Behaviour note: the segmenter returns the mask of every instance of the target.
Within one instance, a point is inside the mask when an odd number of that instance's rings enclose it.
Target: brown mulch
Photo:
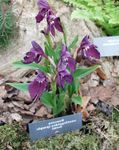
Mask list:
[[[34,77],[34,72],[28,71],[21,76],[22,77],[17,79],[9,77],[11,78],[9,80],[4,78],[4,76],[0,75],[0,122],[11,123],[12,121],[23,122],[26,124],[30,122],[35,119],[41,119],[52,118],[51,111],[51,110],[42,105],[39,100],[35,101],[31,101],[29,94],[30,93],[25,93],[18,90],[5,84],[7,82],[27,82],[31,81]],[[78,109],[75,111],[80,111],[84,114],[84,118],[88,118],[90,116],[89,112],[91,112],[95,111],[95,109],[99,108],[101,112],[106,112],[108,116],[109,115],[110,115],[112,111],[112,107],[115,106],[119,105],[119,91],[117,83],[113,80],[114,81],[110,80],[102,81],[100,78],[101,83],[98,85],[94,87],[89,87],[91,86],[87,82],[82,82],[81,87],[81,91],[83,98],[83,107],[79,107],[75,108]]]
[[[18,90],[5,84],[5,83],[10,82],[28,82],[32,80],[34,75],[30,71],[26,72],[23,77],[19,79],[15,79],[13,80],[10,76],[10,79],[5,80],[3,76],[0,79],[0,115],[0,123],[4,122],[5,123],[12,123],[14,120],[18,122],[22,122],[26,124],[35,119],[50,118],[53,116],[51,115],[50,114],[50,110],[46,108],[46,107],[41,104],[39,100],[33,101],[30,98],[30,97],[29,93],[25,93]]]

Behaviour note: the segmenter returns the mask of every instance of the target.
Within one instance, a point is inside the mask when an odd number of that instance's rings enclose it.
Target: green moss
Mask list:
[[[118,108],[114,108],[113,111],[113,117],[112,115],[113,121],[114,121],[119,123],[119,109]]]
[[[0,150],[6,150],[9,146],[16,150],[20,150],[24,141],[27,139],[28,139],[26,133],[24,132],[23,131],[22,127],[18,124],[13,124],[11,125],[7,124],[9,125],[0,126]]]
[[[32,149],[35,150],[43,149],[50,150],[65,150],[63,149],[68,150],[100,150],[100,141],[98,136],[94,134],[90,135],[89,134],[87,135],[80,135],[80,132],[76,131],[78,132],[69,133],[61,135],[59,135],[55,137],[44,140],[46,141],[42,140],[37,142],[33,144]]]
[[[119,148],[119,143],[118,145],[119,137],[119,123],[109,120],[107,117],[98,115],[97,118],[97,122],[95,122],[95,121],[83,127],[83,129],[79,131],[79,130],[72,132],[67,133],[44,139],[33,142],[29,140],[28,135],[24,130],[22,126],[19,124],[13,123],[15,124],[9,125],[9,124],[2,126],[0,126],[0,150],[7,150],[9,146],[14,150],[101,150],[105,147],[107,147],[103,150],[118,150]],[[100,121],[101,117],[104,122]],[[98,122],[99,120],[99,124]],[[100,125],[101,123],[101,127]],[[105,128],[104,126],[105,124]],[[102,128],[103,126],[103,130]]]

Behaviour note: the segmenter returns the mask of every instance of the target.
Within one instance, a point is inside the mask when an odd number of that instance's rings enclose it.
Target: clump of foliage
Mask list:
[[[6,150],[10,148],[10,147],[15,150],[19,150],[22,149],[23,143],[24,142],[25,142],[27,138],[28,140],[27,134],[25,132],[24,133],[22,128],[18,123],[17,125],[16,123],[11,125],[7,124],[2,126],[0,126],[0,150]]]
[[[35,150],[40,149],[44,149],[44,148],[48,150],[59,150],[63,149],[72,150],[72,149],[77,150],[100,150],[101,146],[101,142],[99,136],[94,133],[91,134],[81,135],[81,132],[77,131],[73,133],[68,134],[70,133],[68,133],[63,135],[59,135],[56,137],[51,138],[47,139],[44,141],[45,140],[37,141],[34,145],[33,143],[32,149]]]
[[[54,11],[51,7],[46,0],[38,0],[39,13],[36,17],[36,22],[39,23],[44,20],[47,22],[47,26],[42,32],[46,39],[44,43],[44,49],[36,42],[32,40],[32,47],[26,54],[23,60],[15,62],[14,65],[19,68],[28,68],[35,70],[35,78],[32,82],[28,83],[7,83],[16,88],[25,92],[29,92],[30,96],[33,101],[40,100],[43,104],[51,109],[54,116],[61,115],[69,114],[74,112],[73,107],[74,105],[78,105],[82,106],[82,98],[79,91],[80,85],[79,79],[95,71],[99,67],[98,62],[100,58],[100,54],[97,49],[95,45],[91,43],[88,36],[85,36],[76,52],[75,47],[78,40],[77,35],[68,47],[67,40],[64,28],[61,22],[59,17],[57,17]],[[56,31],[59,31],[62,35],[62,39],[63,39],[61,43],[57,45],[54,41],[55,41]],[[84,66],[86,67],[80,67],[79,64],[81,60],[85,62],[90,67]],[[74,49],[78,62],[74,59],[76,59],[71,53],[71,49]]]
[[[97,25],[101,27],[105,32],[108,35],[119,35],[119,3],[118,1],[110,0],[64,0],[64,2],[68,2],[69,4],[74,6],[75,8],[76,6],[76,10],[74,10],[71,17],[77,19],[82,19],[95,21]]]
[[[29,139],[27,134],[23,127],[19,124],[18,123],[8,124],[1,126],[0,127],[0,150],[5,150],[9,149],[18,150],[27,150],[25,149],[32,150],[38,150],[42,149],[51,150],[59,150],[63,149],[70,150],[74,149],[75,150],[102,150],[104,147],[104,150],[118,150],[119,148],[119,143],[118,145],[119,137],[119,123],[114,121],[109,120],[109,118],[104,116],[101,114],[97,114],[97,121],[93,121],[92,123],[87,124],[83,126],[82,130],[78,130],[74,132],[67,133],[55,136],[55,137],[48,138],[43,140],[44,139],[35,142],[31,142]],[[100,129],[101,133],[97,131],[99,131]],[[102,121],[103,119],[104,121],[104,122]]]
[[[113,111],[113,121],[118,122],[119,122],[119,108],[114,108]]]
[[[11,0],[0,0],[0,47],[6,46],[9,42],[12,35],[13,35],[15,27],[15,20],[12,10],[12,5]]]

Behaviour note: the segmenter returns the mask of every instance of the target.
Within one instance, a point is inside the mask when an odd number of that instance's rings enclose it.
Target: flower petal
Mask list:
[[[50,7],[47,1],[45,0],[38,0],[37,5],[38,3],[39,8],[40,8],[43,9],[41,8],[49,9]]]
[[[94,45],[90,45],[90,47],[91,48],[87,49],[86,54],[87,58],[91,59],[89,60],[94,59],[100,59],[100,54]]]
[[[63,32],[63,28],[61,24],[60,18],[58,17],[56,17],[54,21],[55,28],[60,32]]]
[[[33,62],[34,61],[35,53],[31,52],[27,52],[25,57],[24,58],[23,63],[28,64]]]
[[[65,82],[69,83],[70,85],[72,83],[73,79],[72,75],[66,70],[62,70],[64,71],[59,71],[56,79],[57,83],[58,86],[64,88]]]
[[[51,24],[50,26],[50,30],[52,35],[55,36],[55,31],[54,24]]]
[[[46,9],[43,9],[40,11],[39,12],[35,18],[36,18],[36,22],[39,23],[44,19],[47,11]]]
[[[38,95],[39,97],[42,93],[42,89],[40,84],[38,84],[40,83],[35,80],[31,82],[28,87],[31,98],[32,99],[38,98]]]
[[[43,57],[47,58],[47,57],[43,50],[40,46],[39,44],[38,44],[34,41],[32,41],[32,45],[34,49],[35,49],[37,53]]]
[[[92,63],[96,63],[96,60],[100,59],[100,53],[98,51],[96,46],[89,41],[89,36],[85,36],[82,41],[79,49],[78,50],[77,55],[78,57],[81,53],[82,57],[82,58],[87,59],[87,61],[91,62]]]
[[[74,72],[76,68],[76,61],[71,57],[69,57],[68,60],[68,67],[72,70],[70,71]]]
[[[90,45],[89,36],[85,36],[81,42],[81,46],[80,44],[81,47],[88,45]]]
[[[64,78],[67,83],[71,84],[73,80],[73,79],[72,75],[68,74],[70,75],[66,75],[65,78]]]
[[[36,78],[35,77],[34,81],[31,82],[28,87],[31,98],[33,99],[37,98],[36,99],[40,97],[42,94],[47,88],[47,79],[44,73],[40,72],[38,72],[38,74]]]

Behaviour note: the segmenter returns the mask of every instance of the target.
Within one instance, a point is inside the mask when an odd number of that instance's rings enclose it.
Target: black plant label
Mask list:
[[[59,134],[64,133],[78,129],[80,129],[82,126],[82,114],[80,113],[76,113],[76,114],[60,117],[52,119],[41,121],[37,121],[33,122],[28,125],[29,130],[29,134],[32,141],[33,141],[47,137],[53,136]]]

